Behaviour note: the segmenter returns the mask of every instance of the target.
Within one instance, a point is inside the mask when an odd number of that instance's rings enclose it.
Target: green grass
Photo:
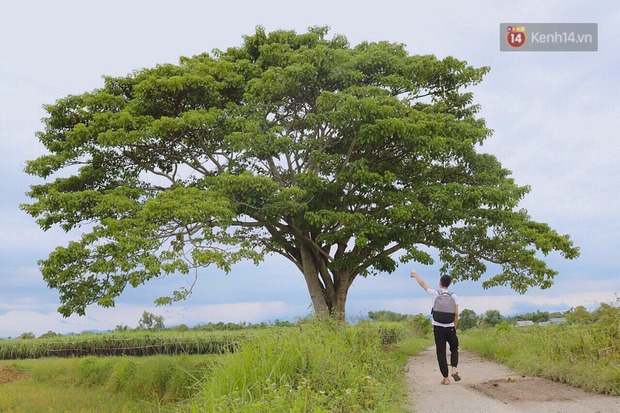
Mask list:
[[[394,358],[403,366],[406,364],[408,357],[416,355],[421,351],[429,347],[434,344],[433,339],[427,336],[425,337],[409,337],[403,340],[396,345],[390,349]]]
[[[161,411],[292,412],[353,411],[402,412],[406,391],[403,367],[407,357],[432,344],[428,338],[413,338],[410,326],[405,323],[362,323],[357,326],[348,326],[331,321],[305,323],[293,328],[274,330],[243,342],[236,353],[219,355],[183,355],[179,356],[52,358],[14,360],[5,362],[30,375],[29,381],[4,385],[0,394],[0,411],[29,412],[157,412]]]
[[[620,365],[619,318],[620,312],[616,312],[613,317],[591,325],[556,325],[513,328],[507,331],[475,330],[460,334],[460,343],[463,348],[473,350],[507,365],[519,372],[548,378],[580,387],[592,392],[616,395],[620,395]]]
[[[3,385],[0,400],[1,411],[10,410],[8,406],[14,406],[15,411],[45,411],[49,408],[56,409],[51,411],[116,411],[156,411],[160,408],[170,408],[175,403],[184,401],[196,394],[195,383],[208,373],[215,356],[211,355],[177,356],[123,357],[47,358],[32,360],[16,360],[5,364],[12,365],[31,376],[31,381]],[[25,394],[33,395],[40,391],[45,400],[55,400],[51,405],[46,402],[28,399]],[[74,403],[70,403],[71,395],[82,391],[91,396],[79,396]],[[42,410],[34,409],[38,402]],[[69,401],[69,406],[65,408],[65,401]]]
[[[97,388],[69,387],[32,381],[4,384],[0,389],[0,411],[4,412],[27,413],[65,412],[69,413],[98,412],[116,412],[120,413],[131,412],[159,412],[158,406],[134,400],[129,395],[111,393]]]
[[[0,360],[48,357],[67,357],[95,355],[100,356],[149,356],[159,354],[171,355],[184,354],[208,354],[223,353],[231,350],[241,341],[248,338],[258,337],[279,330],[276,328],[248,331],[217,331],[201,332],[197,331],[183,332],[168,331],[158,332],[130,332],[99,334],[85,334],[73,336],[26,340],[0,340]]]
[[[261,340],[245,341],[238,352],[221,357],[201,385],[201,393],[191,403],[193,412],[350,412],[363,411],[402,412],[401,404],[404,399],[404,381],[403,366],[407,356],[431,343],[425,339],[411,340],[390,349],[383,344],[384,338],[377,327],[368,322],[355,326],[347,326],[325,321],[302,325],[301,330],[292,329],[277,335],[266,336]]]

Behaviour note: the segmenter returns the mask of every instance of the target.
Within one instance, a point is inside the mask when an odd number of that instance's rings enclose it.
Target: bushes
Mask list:
[[[509,332],[512,330],[512,326],[506,321],[505,320],[495,325],[495,331],[498,333],[505,332]]]
[[[382,344],[387,345],[396,343],[407,337],[425,337],[432,332],[432,326],[429,318],[420,313],[414,316],[409,314],[404,322],[373,322],[369,324],[376,328],[379,332],[381,336]]]
[[[411,329],[414,336],[420,337],[424,337],[431,333],[432,329],[431,320],[427,317],[420,313],[416,315],[411,317],[409,322],[409,326]]]
[[[203,356],[101,357],[69,358],[44,358],[37,360],[15,360],[12,364],[32,375],[35,382],[52,386],[70,387],[75,386],[101,389],[102,398],[117,392],[165,410],[179,408],[183,411],[270,412],[274,411],[305,412],[403,411],[397,403],[403,395],[402,368],[407,357],[430,344],[426,339],[399,341],[410,336],[415,322],[387,323],[361,322],[356,326],[347,326],[330,319],[320,322],[315,320],[300,322],[295,327],[275,329],[250,337],[245,335],[236,352],[231,354]],[[421,326],[429,320],[419,319]]]
[[[294,329],[267,336],[263,339],[246,341],[236,353],[221,357],[202,384],[201,395],[191,404],[194,411],[266,412],[277,411],[308,412],[313,411],[357,411],[382,408],[389,404],[395,390],[393,384],[401,366],[382,349],[382,336],[380,330],[365,322],[357,326],[345,326],[328,320],[321,322],[313,322],[301,325],[300,329]]]
[[[192,388],[196,381],[196,377],[205,375],[214,356],[154,356],[146,358],[124,357],[92,357],[65,359],[53,358],[34,360],[23,360],[12,362],[18,369],[28,372],[35,381],[51,385],[94,387],[104,389],[111,393],[122,393],[136,400],[145,400],[151,403],[168,403],[182,400],[191,396],[194,392]]]
[[[406,337],[410,332],[405,323],[399,322],[372,322],[366,328],[374,328],[380,336],[381,344],[386,345],[391,345],[396,343],[400,341]]]

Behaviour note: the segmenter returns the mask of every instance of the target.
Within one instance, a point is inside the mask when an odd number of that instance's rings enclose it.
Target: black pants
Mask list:
[[[446,327],[434,326],[434,335],[436,347],[436,352],[440,370],[444,378],[448,377],[448,368],[446,356],[446,343],[448,343],[450,347],[451,357],[451,365],[456,368],[458,364],[458,339],[455,327]]]

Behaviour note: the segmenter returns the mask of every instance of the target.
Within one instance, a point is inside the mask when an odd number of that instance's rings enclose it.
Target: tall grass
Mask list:
[[[272,329],[264,334],[245,336],[236,352],[220,355],[195,355],[136,357],[102,357],[21,359],[7,362],[32,376],[32,381],[8,385],[0,396],[0,411],[152,411],[297,412],[348,412],[365,411],[402,412],[401,403],[407,393],[402,369],[407,357],[430,344],[427,338],[413,339],[413,326],[406,323],[362,323],[356,326],[343,325],[332,320],[299,323],[295,328]],[[98,394],[98,400],[87,403],[83,398],[76,398],[73,405],[67,400],[80,389],[89,394]],[[36,398],[21,397],[34,392],[44,396],[38,404]],[[50,400],[56,400],[58,409],[49,406]]]
[[[85,388],[98,388],[109,394],[122,394],[130,399],[160,405],[164,405],[187,399],[196,393],[195,385],[197,378],[206,376],[215,356],[209,355],[184,356],[154,356],[146,358],[128,357],[91,357],[66,359],[62,358],[47,358],[35,360],[21,360],[11,362],[15,367],[30,374],[33,381],[46,385]]]
[[[264,334],[272,330],[262,330],[251,335],[243,331],[231,332],[192,332],[182,333],[173,331],[156,333],[148,332],[135,332],[100,334],[90,334],[44,339],[20,340],[0,340],[0,360],[48,357],[103,356],[148,356],[162,354],[168,355],[187,354],[212,354],[233,351],[241,340]]]
[[[620,395],[620,309],[612,307],[606,315],[599,322],[589,325],[558,325],[523,327],[506,330],[498,329],[494,331],[484,330],[474,330],[461,334],[460,341],[464,348],[470,349],[508,365],[519,372],[545,377],[578,386],[590,391],[615,395]]]
[[[390,400],[398,393],[397,382],[403,365],[391,353],[385,350],[381,330],[366,322],[356,326],[345,326],[329,320],[300,325],[300,329],[291,329],[256,340],[243,342],[238,352],[221,357],[200,385],[202,391],[192,403],[192,410],[196,412],[327,412],[388,411],[394,407]],[[403,411],[398,407],[392,411]]]

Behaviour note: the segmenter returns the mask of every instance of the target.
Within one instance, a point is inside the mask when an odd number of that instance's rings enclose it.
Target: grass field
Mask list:
[[[299,331],[291,330],[279,335],[268,336],[259,341],[247,341],[242,344],[240,351],[230,355],[220,364],[216,364],[200,387],[200,393],[192,400],[191,407],[194,412],[213,412],[217,411],[236,412],[347,412],[366,411],[401,412],[404,390],[402,368],[407,355],[431,344],[427,338],[409,338],[386,347],[378,328],[366,322],[357,326],[342,326],[335,323],[323,322],[305,326]],[[406,329],[402,322],[400,328]]]
[[[0,393],[0,410],[32,412],[37,411],[89,411],[159,411],[162,407],[171,408],[176,403],[190,398],[195,392],[195,383],[208,372],[216,355],[170,356],[160,356],[146,357],[97,357],[75,358],[45,358],[34,360],[19,360],[3,363],[14,367],[30,376],[30,380],[2,385]]]
[[[118,394],[107,392],[95,387],[69,387],[58,385],[53,385],[31,381],[0,385],[0,411],[10,413],[30,413],[34,412],[41,413],[56,413],[113,412],[117,413],[140,412],[156,412],[160,411],[157,407],[135,400],[124,394]]]
[[[197,331],[185,332],[165,331],[161,332],[133,331],[120,333],[98,334],[86,334],[45,339],[17,340],[0,340],[0,359],[5,360],[25,358],[86,356],[92,355],[105,356],[147,356],[161,354],[171,355],[184,354],[212,354],[229,352],[241,341],[247,338],[255,337],[268,333],[273,329],[262,329],[249,331],[225,331],[205,332]]]
[[[310,322],[291,328],[274,329],[243,341],[234,353],[207,355],[161,355],[145,357],[84,357],[25,359],[4,361],[3,365],[10,365],[31,376],[28,381],[0,385],[0,411],[15,412],[129,412],[190,411],[263,412],[280,411],[300,412],[341,411],[369,411],[402,412],[401,404],[406,393],[402,368],[407,357],[430,344],[428,338],[414,338],[406,323],[363,323],[357,326],[347,326],[332,322]]]

